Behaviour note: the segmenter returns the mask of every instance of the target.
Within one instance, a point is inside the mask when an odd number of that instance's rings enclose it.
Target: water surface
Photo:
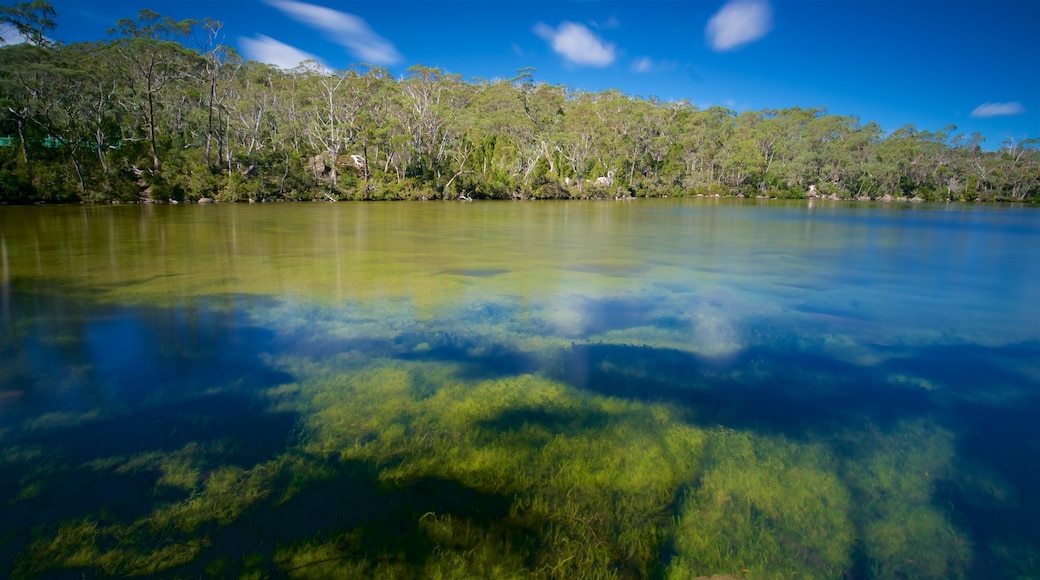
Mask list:
[[[17,577],[157,574],[168,577],[691,577],[721,573],[750,578],[1030,577],[1040,566],[1040,367],[1040,211],[1018,207],[640,200],[635,202],[336,204],[0,208],[0,568]]]

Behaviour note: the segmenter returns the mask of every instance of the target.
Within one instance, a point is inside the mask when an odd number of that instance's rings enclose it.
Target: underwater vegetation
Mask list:
[[[1026,528],[992,535],[986,547],[973,540],[974,523],[949,500],[975,502],[975,509],[1012,513],[1023,505],[1022,492],[1001,466],[957,454],[963,440],[948,415],[960,400],[943,372],[927,377],[925,356],[906,353],[856,374],[849,364],[778,338],[722,359],[668,348],[601,342],[547,341],[530,332],[507,344],[499,327],[463,336],[459,328],[395,323],[391,310],[370,309],[369,319],[274,306],[231,326],[221,308],[169,311],[162,308],[103,309],[80,336],[132,334],[155,359],[146,369],[96,357],[39,382],[36,388],[68,389],[79,381],[119,404],[102,406],[71,401],[63,412],[30,413],[0,435],[4,523],[0,527],[0,553],[18,579],[78,571],[100,576],[367,578],[689,578],[717,573],[746,578],[972,578],[979,557],[1006,577],[1023,576],[1038,552]],[[35,349],[90,352],[77,338],[34,335]],[[15,362],[4,373],[28,375],[33,353],[9,343]],[[539,320],[503,317],[503,323],[539,328]],[[147,395],[134,393],[142,379],[155,387]],[[1012,371],[1004,380],[1010,389],[1020,378]],[[1015,347],[1035,354],[1037,345]]]
[[[725,209],[661,204],[605,206],[465,205],[465,220],[441,206],[320,208],[291,223],[293,212],[200,207],[198,222],[172,208],[92,214],[78,240],[74,211],[39,214],[46,231],[75,233],[37,238],[37,228],[5,221],[0,297],[0,575],[15,578],[146,577],[177,578],[501,578],[686,580],[717,575],[746,579],[1035,578],[1040,566],[1040,329],[1030,324],[1037,292],[992,265],[1010,254],[1009,271],[1031,280],[1040,254],[984,253],[979,248],[1024,248],[1040,229],[1032,222],[956,238],[954,228],[903,228],[904,214],[883,213],[874,227],[855,214],[825,214],[823,219],[762,210],[753,221]],[[956,254],[982,273],[967,277]]]

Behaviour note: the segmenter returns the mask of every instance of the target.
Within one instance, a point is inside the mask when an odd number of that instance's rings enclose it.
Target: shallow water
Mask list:
[[[634,202],[335,204],[0,208],[0,568],[17,577],[101,575],[356,577],[690,577],[720,573],[744,577],[1027,577],[1040,568],[1040,363],[1040,210],[1016,207],[640,200]]]

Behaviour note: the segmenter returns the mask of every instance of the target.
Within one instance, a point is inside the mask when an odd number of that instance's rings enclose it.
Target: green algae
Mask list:
[[[592,220],[562,231],[556,209],[501,205],[455,212],[443,205],[413,210],[359,204],[347,210],[307,209],[294,218],[224,206],[197,223],[169,207],[127,225],[116,218],[34,256],[12,249],[10,296],[41,301],[49,309],[35,320],[12,319],[2,347],[13,363],[0,370],[0,382],[11,401],[23,396],[10,386],[30,375],[52,393],[116,393],[110,405],[88,404],[30,414],[0,429],[0,504],[13,518],[0,529],[0,552],[20,579],[66,573],[104,576],[358,578],[686,578],[723,573],[745,578],[970,577],[981,557],[1009,577],[1026,577],[1039,552],[1028,534],[1017,532],[982,541],[950,498],[968,497],[979,510],[1012,511],[1028,500],[1005,470],[961,456],[964,437],[948,414],[952,404],[981,402],[1008,409],[1031,396],[1022,379],[1040,374],[1013,349],[1004,354],[989,391],[970,392],[918,351],[935,330],[885,329],[883,322],[922,307],[912,296],[884,315],[842,296],[854,285],[817,291],[818,303],[807,308],[799,298],[828,275],[810,269],[812,241],[767,222],[765,234],[731,213],[713,221],[692,211],[684,229],[665,211],[655,232],[632,230],[633,218],[597,205]],[[97,355],[96,325],[123,318],[139,321],[134,341],[156,336],[156,390],[135,399],[120,386],[119,374],[135,372]],[[139,445],[76,446],[63,435],[110,433],[126,423],[147,436]],[[998,324],[989,317],[951,322],[949,337],[975,337]],[[683,234],[700,253],[661,251],[668,239]],[[50,270],[72,296],[35,291]],[[62,353],[70,362],[51,370],[35,359],[41,351]],[[231,366],[236,372],[194,376],[191,369]],[[18,340],[32,331],[41,337],[27,349]],[[855,292],[864,303],[894,296]],[[1002,340],[1012,341],[1029,332],[1016,326]],[[486,238],[471,226],[474,217],[484,218]],[[57,496],[59,508],[33,517]],[[775,294],[778,281],[802,286]],[[59,327],[63,316],[77,320],[72,330]],[[728,248],[714,236],[729,228]],[[152,428],[170,413],[181,419]],[[68,352],[94,353],[84,363]]]

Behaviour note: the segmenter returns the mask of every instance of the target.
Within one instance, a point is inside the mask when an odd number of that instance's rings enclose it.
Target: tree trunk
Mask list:
[[[161,171],[161,166],[156,144],[155,127],[154,98],[153,93],[150,89],[147,93],[149,121],[149,136],[153,161],[153,170],[157,173]]]

